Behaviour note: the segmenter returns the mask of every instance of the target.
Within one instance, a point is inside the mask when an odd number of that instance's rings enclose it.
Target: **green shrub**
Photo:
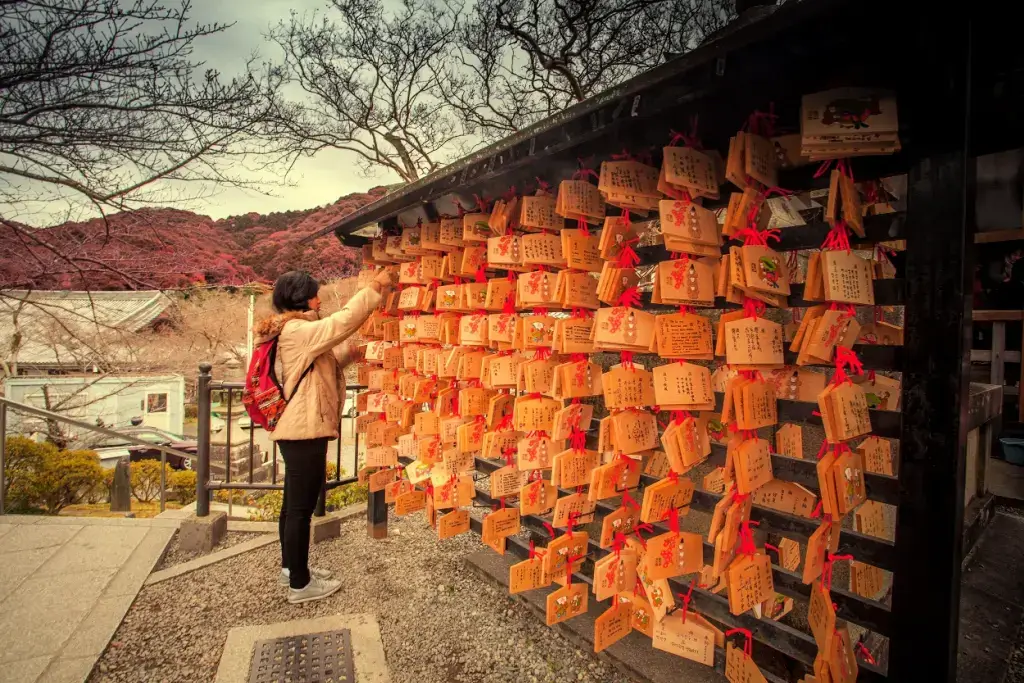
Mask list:
[[[91,491],[103,483],[104,472],[97,454],[90,450],[74,450],[70,451],[60,451],[56,454],[44,458],[43,494],[41,498],[41,503],[48,514],[56,514],[66,506],[79,503]]]
[[[113,469],[108,469],[104,468],[102,478],[93,486],[83,494],[83,501],[88,504],[98,504],[109,499],[110,488],[112,484],[113,474]]]
[[[77,504],[93,493],[104,482],[104,471],[95,452],[86,450],[66,451],[48,443],[38,443],[24,437],[11,437],[6,440],[5,476],[6,494],[12,510],[32,511],[40,508],[49,514],[56,514],[69,505]]]
[[[161,464],[159,460],[143,460],[130,464],[130,483],[132,494],[139,502],[151,502],[159,497],[161,490]],[[169,480],[172,471],[169,465],[164,464],[165,480]]]
[[[329,513],[368,500],[368,486],[355,483],[329,490],[325,504],[325,508]],[[277,521],[280,517],[283,500],[283,491],[270,491],[256,500],[251,505],[256,509],[249,517],[254,521]]]
[[[251,506],[255,504],[257,496],[255,492],[242,489],[218,489],[213,492],[213,500],[220,503],[229,504]]]
[[[364,502],[368,500],[368,488],[366,484],[353,483],[332,489],[328,493],[325,506],[328,511],[338,510],[359,503]]]
[[[43,461],[47,454],[56,453],[58,449],[54,445],[47,443],[39,443],[23,436],[13,436],[6,439],[4,470],[5,497],[11,510],[27,511],[34,507],[39,496],[37,474],[43,466]]]
[[[195,471],[188,470],[174,471],[168,479],[169,488],[181,505],[185,506],[190,504],[196,500],[196,495],[197,475]]]
[[[254,521],[277,521],[280,517],[283,500],[283,491],[270,491],[255,501],[255,512],[250,514],[250,518]]]

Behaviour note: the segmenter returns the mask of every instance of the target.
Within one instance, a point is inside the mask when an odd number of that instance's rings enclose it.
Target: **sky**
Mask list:
[[[289,176],[289,186],[271,188],[275,196],[267,196],[253,191],[234,188],[220,188],[214,196],[194,202],[188,209],[217,218],[252,212],[265,214],[276,211],[300,210],[331,203],[346,194],[364,191],[374,186],[399,182],[398,176],[384,169],[367,178],[356,165],[353,155],[335,150],[326,150],[313,157],[298,159]],[[327,0],[201,0],[192,5],[192,18],[197,23],[221,22],[234,24],[230,29],[196,44],[195,58],[220,71],[225,78],[241,71],[251,53],[257,49],[263,58],[279,62],[281,54],[277,46],[266,41],[263,36],[271,24],[287,20],[292,9],[300,14],[326,8]]]
[[[199,189],[194,186],[151,186],[161,197],[166,196],[165,206],[196,212],[216,219],[253,212],[264,214],[293,210],[304,210],[332,203],[342,196],[400,182],[400,177],[386,169],[379,169],[370,177],[356,164],[356,155],[328,148],[314,156],[297,159],[286,179],[257,176],[233,169],[235,175],[255,181],[266,181],[269,195],[252,189],[212,185]],[[315,11],[330,12],[328,0],[193,0],[190,12],[191,25],[216,23],[231,24],[225,31],[193,42],[192,62],[204,62],[197,71],[200,75],[207,67],[217,70],[225,81],[244,72],[247,60],[256,52],[258,57],[257,63],[284,61],[279,46],[263,38],[272,24],[288,20],[292,11],[303,14]],[[40,193],[41,200],[28,200],[15,205],[0,202],[0,215],[38,228],[97,217],[98,211],[77,193],[46,185]],[[34,181],[23,181],[23,187],[32,188]],[[292,85],[294,94],[301,96],[302,91]],[[173,6],[182,0],[171,0]],[[388,5],[397,0],[384,0]]]

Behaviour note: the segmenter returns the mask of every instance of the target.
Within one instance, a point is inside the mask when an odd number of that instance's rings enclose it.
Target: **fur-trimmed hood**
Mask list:
[[[273,315],[260,321],[254,325],[253,331],[259,343],[263,342],[280,335],[286,323],[291,321],[300,319],[310,321],[317,320],[319,316],[315,311],[290,311],[285,313]]]

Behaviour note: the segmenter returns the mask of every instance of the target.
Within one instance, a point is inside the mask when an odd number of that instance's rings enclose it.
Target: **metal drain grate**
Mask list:
[[[250,669],[249,683],[355,683],[354,666],[350,630],[340,630],[263,640],[255,643]]]

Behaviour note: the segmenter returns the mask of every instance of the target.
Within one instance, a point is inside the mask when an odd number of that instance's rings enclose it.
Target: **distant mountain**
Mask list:
[[[304,245],[298,243],[305,237],[386,194],[386,187],[376,187],[365,193],[350,194],[325,207],[264,215],[252,213],[214,221],[210,217],[171,208],[146,208],[83,222],[71,222],[48,228],[30,230],[28,237],[0,223],[0,288],[105,290],[175,288],[198,284],[232,285],[258,281],[271,282],[281,273],[294,269],[306,269],[322,280],[348,276],[359,270],[359,250],[343,248],[332,234]]]

